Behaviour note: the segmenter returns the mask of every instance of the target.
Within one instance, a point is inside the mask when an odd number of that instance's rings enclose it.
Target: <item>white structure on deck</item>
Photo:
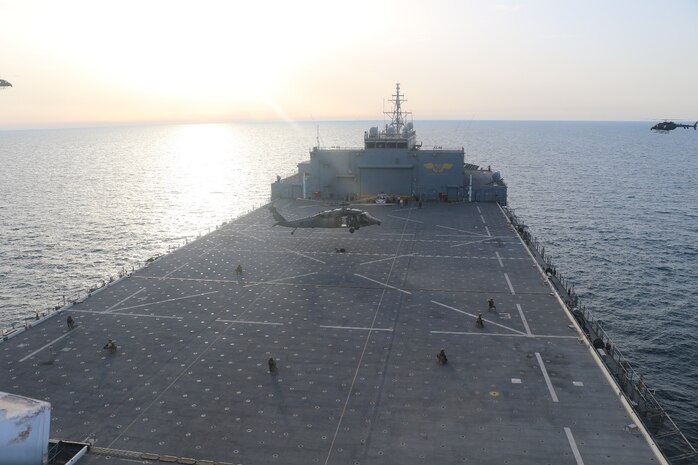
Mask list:
[[[45,465],[48,461],[48,450],[51,407],[49,403],[16,395],[0,392],[0,465]]]

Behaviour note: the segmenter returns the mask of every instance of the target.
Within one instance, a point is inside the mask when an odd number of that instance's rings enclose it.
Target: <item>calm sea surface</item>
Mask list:
[[[651,134],[649,123],[428,121],[414,123],[424,146],[464,146],[467,161],[500,170],[509,186],[509,204],[545,245],[560,270],[574,281],[578,296],[601,318],[608,333],[646,380],[684,433],[698,445],[698,317],[698,132],[678,129],[669,134]],[[34,315],[118,273],[208,230],[269,200],[269,185],[277,175],[291,175],[316,141],[316,126],[310,123],[215,124],[51,130],[0,131],[0,328]],[[320,143],[325,146],[361,146],[363,131],[376,122],[320,123]]]

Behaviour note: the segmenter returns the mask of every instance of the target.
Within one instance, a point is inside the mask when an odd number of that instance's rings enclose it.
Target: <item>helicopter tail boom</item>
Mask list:
[[[269,209],[277,223],[273,226],[279,225],[283,226],[287,224],[287,220],[283,217],[273,205],[272,204],[269,208]]]

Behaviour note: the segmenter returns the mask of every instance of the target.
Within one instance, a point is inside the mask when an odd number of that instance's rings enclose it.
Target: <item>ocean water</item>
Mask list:
[[[698,369],[694,361],[698,356],[698,149],[698,132],[678,129],[666,135],[649,132],[650,123],[563,122],[416,121],[415,128],[424,146],[464,146],[467,161],[500,170],[509,187],[509,203],[544,245],[561,272],[573,280],[576,293],[603,323],[608,334],[641,374],[687,437],[698,445]],[[361,146],[363,131],[376,122],[320,122],[319,135],[314,123],[258,123],[206,125],[177,125],[49,130],[0,131],[0,328],[42,312],[128,268],[141,266],[144,261],[266,202],[275,176],[292,174],[319,137],[322,146]]]

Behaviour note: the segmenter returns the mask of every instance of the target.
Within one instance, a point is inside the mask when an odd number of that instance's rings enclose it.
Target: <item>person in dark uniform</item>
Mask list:
[[[74,329],[76,325],[74,319],[70,314],[67,318],[66,322],[69,329],[70,330]]]
[[[110,353],[114,353],[117,351],[117,347],[114,341],[110,339],[108,341],[103,348],[104,350],[108,350]]]
[[[437,355],[437,359],[440,365],[441,364],[446,364],[448,360],[446,356],[445,351],[444,349],[441,349],[439,353]]]
[[[484,322],[481,314],[478,314],[478,316],[476,320],[476,326],[483,328],[484,326]]]
[[[494,301],[491,297],[487,302],[488,302],[488,311],[496,311],[496,306]]]
[[[237,277],[241,277],[243,270],[241,264],[238,264],[238,265],[235,270]]]
[[[271,374],[275,374],[277,370],[277,366],[275,361],[273,357],[270,357],[268,361],[268,365],[269,371]]]

